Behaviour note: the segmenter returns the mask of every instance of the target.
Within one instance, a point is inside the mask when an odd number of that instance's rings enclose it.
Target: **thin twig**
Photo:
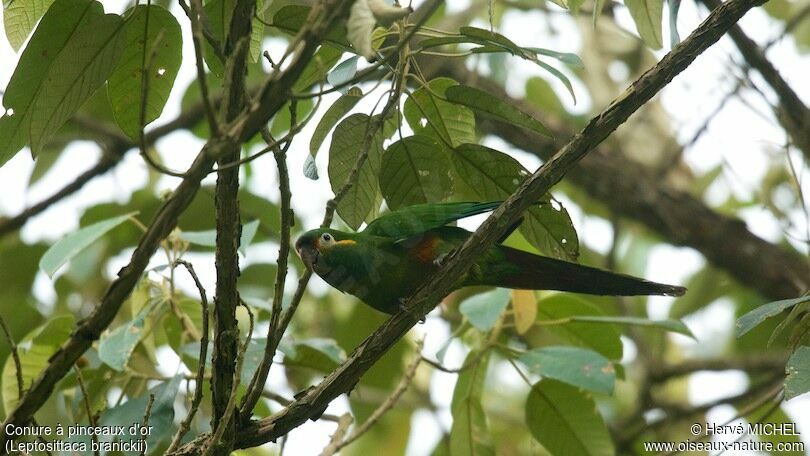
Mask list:
[[[17,345],[14,341],[4,320],[0,314],[0,327],[2,330],[10,349],[11,355],[14,363],[17,383],[18,398],[22,398],[24,390],[24,379],[23,379],[21,363]]]
[[[88,419],[88,422],[91,427],[96,427],[95,415],[93,413],[88,392],[81,371],[78,366],[74,365],[74,370],[76,374],[78,384],[80,388],[83,398],[83,402]],[[91,437],[92,441],[95,443],[93,453],[95,456],[99,456],[98,443],[98,437],[94,432]]]
[[[150,392],[142,421],[142,429],[149,429],[148,424],[155,398],[154,394]],[[146,442],[148,434],[141,433],[140,438],[142,445],[140,453],[140,456],[145,456],[147,448]]]
[[[369,431],[373,425],[377,423],[382,417],[386,413],[394,407],[400,398],[412,383],[419,365],[424,359],[421,355],[422,348],[424,347],[424,337],[417,341],[415,349],[416,355],[406,369],[399,383],[387,398],[372,413],[368,418],[351,433],[351,435],[337,445],[334,450],[335,453],[355,441],[365,433]]]
[[[200,345],[200,350],[198,360],[198,367],[195,382],[195,389],[191,404],[188,412],[175,434],[169,447],[166,451],[167,454],[175,450],[184,436],[189,430],[194,417],[200,406],[203,395],[203,389],[209,337],[209,329],[208,302],[206,292],[197,275],[192,265],[184,260],[176,260],[175,264],[184,266],[192,278],[199,292],[201,302],[202,323]]]
[[[250,327],[246,338],[240,349],[236,359],[236,365],[232,382],[232,386],[225,412],[222,416],[216,429],[209,439],[207,449],[203,452],[203,456],[208,456],[212,454],[227,428],[233,424],[231,418],[236,408],[235,406],[238,389],[240,382],[242,367],[246,351],[250,343],[253,331],[254,318],[250,308],[243,303],[239,303],[246,308],[250,317]]]
[[[277,148],[274,155],[279,175],[280,207],[281,231],[272,309],[271,320],[268,329],[266,345],[262,361],[257,368],[244,397],[240,409],[240,415],[243,420],[248,420],[264,388],[278,343],[274,341],[277,336],[280,342],[279,327],[281,319],[284,291],[288,269],[288,263],[291,239],[291,229],[294,219],[291,204],[291,193],[289,175],[286,159],[287,148]],[[263,128],[262,134],[266,142],[270,144],[275,142],[268,128]],[[291,102],[291,122],[294,122],[296,110]]]
[[[202,56],[203,50],[202,40],[203,34],[201,22],[204,12],[201,0],[191,0],[190,9],[188,16],[190,20],[192,29],[192,37],[194,48],[197,76],[203,105],[205,109],[211,135],[219,135],[221,131],[211,102],[205,69]],[[217,47],[211,46],[215,49]]]
[[[349,413],[345,413],[339,418],[337,427],[330,439],[330,441],[320,454],[320,456],[331,456],[336,453],[339,449],[344,436],[353,422],[353,416]]]

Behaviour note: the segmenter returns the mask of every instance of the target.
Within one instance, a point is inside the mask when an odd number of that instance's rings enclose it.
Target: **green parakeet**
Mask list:
[[[295,249],[305,264],[333,287],[357,297],[377,310],[390,314],[399,310],[403,299],[409,296],[429,277],[437,272],[443,259],[455,249],[462,245],[471,233],[461,228],[446,225],[456,220],[493,210],[501,202],[456,202],[416,205],[386,214],[369,223],[362,232],[353,233],[321,228],[306,232],[296,241]],[[520,289],[556,290],[598,295],[632,296],[637,295],[658,295],[681,296],[686,288],[652,282],[627,275],[614,273],[582,265],[529,253],[502,245],[494,245],[476,260],[459,283],[459,287],[481,285]]]

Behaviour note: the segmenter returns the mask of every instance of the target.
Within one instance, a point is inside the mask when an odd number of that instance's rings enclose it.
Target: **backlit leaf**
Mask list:
[[[390,145],[383,154],[379,176],[380,188],[389,206],[393,210],[415,204],[426,203],[440,201],[450,194],[452,190],[452,182],[448,173],[449,165],[444,152],[435,140],[428,136],[418,135],[402,139]]]
[[[133,138],[137,137],[140,127],[140,116],[144,71],[147,77],[144,124],[148,124],[161,114],[172,88],[182,60],[182,36],[180,27],[173,15],[165,9],[156,5],[149,6],[140,5],[128,10],[122,33],[125,37],[125,49],[117,67],[110,76],[107,86],[107,91],[116,121],[121,129],[129,136]]]
[[[12,157],[26,144],[30,146],[35,156],[65,122],[104,82],[113,70],[124,49],[123,21],[120,16],[113,14],[104,14],[101,3],[91,0],[57,1],[43,17],[22,55],[4,94],[3,103],[7,111],[0,120],[0,166]]]

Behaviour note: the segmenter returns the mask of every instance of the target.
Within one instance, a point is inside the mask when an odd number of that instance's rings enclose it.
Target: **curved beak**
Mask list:
[[[296,250],[299,256],[307,267],[312,270],[315,264],[317,264],[319,256],[319,252],[312,245],[305,244],[297,246]]]

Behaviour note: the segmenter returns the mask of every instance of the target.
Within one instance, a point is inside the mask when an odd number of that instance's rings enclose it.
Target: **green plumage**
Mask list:
[[[446,225],[456,220],[493,210],[500,202],[477,203],[463,202],[417,205],[383,215],[369,224],[361,233],[348,233],[330,229],[311,230],[300,237],[296,243],[296,250],[307,266],[333,287],[356,296],[376,309],[389,314],[398,311],[402,301],[439,269],[442,259],[465,242],[471,233],[463,229]],[[642,279],[532,254],[501,245],[495,245],[478,257],[458,286],[487,285],[509,288],[557,290],[599,295],[683,295],[685,288],[651,282]]]

